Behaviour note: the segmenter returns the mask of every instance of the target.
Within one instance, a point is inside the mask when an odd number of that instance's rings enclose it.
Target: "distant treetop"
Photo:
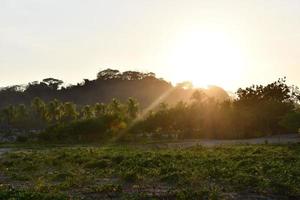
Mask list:
[[[151,73],[144,73],[136,71],[126,71],[122,73],[118,70],[116,70],[108,68],[99,72],[98,71],[97,78],[99,80],[110,80],[114,79],[129,80],[142,80],[148,78],[155,78],[155,73],[149,72]]]

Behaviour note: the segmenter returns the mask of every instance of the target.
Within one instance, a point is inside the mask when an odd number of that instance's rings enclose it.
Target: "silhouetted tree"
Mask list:
[[[48,86],[49,87],[53,90],[57,90],[62,83],[63,85],[63,81],[58,79],[52,78],[45,78],[47,79],[43,79],[43,83],[47,84]]]
[[[100,71],[97,75],[97,79],[104,80],[116,79],[121,77],[120,71],[119,70],[109,69],[105,69],[107,70]]]

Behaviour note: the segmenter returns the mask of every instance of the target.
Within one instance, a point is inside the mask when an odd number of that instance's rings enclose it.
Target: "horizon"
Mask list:
[[[288,82],[300,86],[300,81],[297,76],[300,71],[300,51],[298,47],[300,43],[300,13],[300,2],[295,0],[266,2],[258,1],[197,1],[193,0],[187,1],[140,1],[134,0],[124,1],[114,0],[109,2],[103,1],[69,1],[54,1],[46,0],[42,2],[31,0],[25,2],[9,1],[5,0],[0,2],[0,70],[0,87],[19,84],[23,84],[49,77],[57,78],[71,84],[79,83],[84,79],[94,79],[99,70],[107,68],[116,68],[122,71],[131,70],[145,72],[154,72],[157,76],[169,81],[174,85],[183,81],[191,81],[197,87],[205,87],[209,85],[217,85],[229,91],[234,91],[240,87],[246,87],[253,84],[266,84],[282,77],[287,77]]]
[[[164,77],[160,77],[155,73],[154,73],[157,79],[162,79],[173,86],[174,88],[178,84],[189,82],[192,84],[190,89],[194,89],[196,90],[200,89],[200,90],[204,89],[205,90],[210,88],[217,87],[224,89],[224,91],[226,91],[228,95],[232,95],[236,93],[236,91],[240,88],[244,88],[249,87],[253,85],[261,85],[257,83],[254,83],[247,85],[244,87],[239,87],[235,89],[237,90],[229,90],[219,85],[215,85],[213,84],[202,86],[194,85],[192,81],[188,80],[183,81],[181,82],[173,83],[172,81],[168,80],[167,81]],[[38,82],[42,82],[43,80],[48,78],[52,78],[56,79],[56,77],[52,77],[48,76],[50,77],[45,77],[39,80],[33,80],[27,83],[15,84],[8,85],[6,86],[1,86],[0,84],[0,90],[6,88],[14,86],[19,86],[23,87],[28,85],[36,81]],[[78,84],[79,84],[83,83],[85,79],[80,80],[82,81],[71,83],[65,82],[65,80],[57,79],[63,81],[62,87],[74,86]],[[287,83],[293,86],[298,86],[296,85],[290,84],[287,77],[278,77],[278,78],[265,84],[265,85],[270,84],[282,78],[286,78]],[[98,71],[93,78],[89,79],[88,80],[92,81],[97,79],[96,75],[99,71]],[[113,69],[113,70],[117,70],[121,73],[126,72],[117,69]],[[141,71],[136,71],[139,72],[143,73],[147,73],[150,71],[145,72]],[[105,70],[107,70],[105,69],[101,69],[100,71]],[[134,71],[129,69],[128,69],[128,71]],[[107,69],[111,69],[112,68],[107,68]],[[60,90],[61,88],[61,87],[59,88]]]

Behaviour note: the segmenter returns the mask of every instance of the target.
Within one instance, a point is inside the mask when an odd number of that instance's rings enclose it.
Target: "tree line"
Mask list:
[[[300,117],[299,102],[300,98],[298,88],[293,86],[287,86],[285,77],[265,86],[259,85],[254,85],[244,89],[240,88],[236,93],[236,99],[219,102],[214,99],[209,97],[200,91],[196,91],[192,96],[192,100],[190,103],[180,102],[173,106],[169,107],[165,104],[160,105],[159,109],[155,112],[151,112],[147,117],[136,124],[136,133],[141,132],[149,132],[158,133],[157,136],[161,136],[159,133],[174,135],[180,138],[216,138],[221,139],[232,138],[236,139],[257,137],[269,135],[291,133],[296,133],[300,127]]]
[[[125,102],[130,97],[134,97],[140,102],[141,106],[147,106],[156,98],[166,91],[173,87],[171,84],[162,79],[157,78],[154,73],[146,73],[134,71],[129,71],[121,72],[118,70],[110,69],[106,69],[98,72],[94,80],[85,79],[81,82],[73,85],[68,85],[61,80],[54,78],[46,78],[41,81],[34,81],[24,85],[17,85],[0,88],[0,109],[9,105],[23,104],[29,106],[33,98],[38,97],[46,102],[57,99],[63,102],[72,102],[78,105],[94,104],[100,102],[109,103],[113,97]]]
[[[74,121],[79,121],[88,120],[93,118],[97,118],[103,115],[108,115],[123,114],[130,118],[134,118],[137,114],[139,107],[137,101],[130,97],[127,102],[122,104],[121,102],[114,98],[109,104],[99,103],[92,105],[79,106],[71,102],[62,102],[56,99],[52,100],[47,103],[37,97],[32,100],[30,107],[23,104],[15,105],[11,105],[4,108],[0,111],[0,123],[1,127],[9,129],[11,128],[28,130],[33,129],[41,130],[47,127],[59,124],[67,124]]]
[[[201,90],[195,90],[188,102],[180,101],[174,105],[169,105],[162,101],[155,107],[151,109],[141,109],[137,100],[130,98],[122,102],[116,99],[108,103],[97,103],[89,105],[78,105],[72,102],[63,102],[56,99],[46,102],[37,97],[32,100],[30,105],[11,105],[4,108],[0,111],[0,127],[4,130],[18,129],[23,130],[41,130],[39,138],[45,140],[52,140],[61,141],[65,140],[76,141],[93,141],[111,139],[128,140],[132,140],[149,137],[158,139],[167,137],[175,139],[198,138],[248,138],[276,134],[281,134],[293,132],[297,132],[300,127],[300,113],[299,104],[300,96],[297,87],[287,85],[284,78],[264,86],[260,85],[255,85],[242,89],[241,87],[236,93],[236,98],[221,101],[209,96]]]
[[[176,87],[161,78],[157,78],[153,72],[146,73],[134,71],[130,71],[120,72],[119,70],[109,69],[105,70],[102,70],[97,73],[97,78],[93,80],[85,79],[80,83],[73,85],[67,85],[61,80],[53,78],[47,78],[40,81],[35,81],[31,82],[26,85],[19,85],[11,86],[0,89],[0,109],[12,105],[23,104],[26,106],[30,106],[32,99],[37,97],[46,102],[47,103],[55,99],[64,102],[72,102],[77,105],[80,106],[89,104],[89,106],[98,102],[109,103],[114,98],[125,101],[130,97],[132,97],[138,101],[141,108],[146,108],[154,101],[169,91],[171,91],[170,95],[164,100],[169,104],[174,104],[179,100],[188,101],[194,90],[189,82],[179,83]],[[228,98],[228,94],[222,88],[214,86],[209,88],[206,92],[209,96],[214,96],[215,98],[222,99]]]

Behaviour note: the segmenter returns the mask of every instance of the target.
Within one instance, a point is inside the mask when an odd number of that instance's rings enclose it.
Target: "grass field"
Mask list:
[[[292,145],[235,145],[209,148],[195,147],[188,149],[156,149],[125,147],[59,147],[19,150],[3,154],[0,159],[0,199],[123,199],[247,199],[300,199],[300,144]]]

